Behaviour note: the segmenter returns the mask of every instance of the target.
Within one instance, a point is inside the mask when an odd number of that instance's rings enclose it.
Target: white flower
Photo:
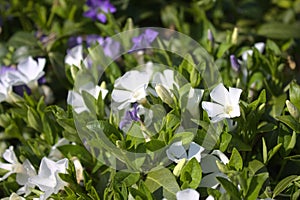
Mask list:
[[[28,57],[20,62],[17,66],[17,71],[8,71],[8,77],[10,81],[11,84],[16,85],[20,85],[25,84],[29,86],[29,87],[33,84],[37,83],[37,80],[42,77],[45,73],[43,70],[45,66],[46,60],[43,58],[39,58],[36,62],[32,57]]]
[[[229,87],[229,91],[226,89],[222,83],[221,83],[215,88],[214,88],[210,94],[210,96],[215,103],[203,101],[202,103],[202,107],[208,114],[208,116],[212,118],[210,121],[214,123],[220,121],[225,118],[232,118],[240,116],[240,112],[239,101],[242,90],[237,88],[233,88]]]
[[[63,159],[56,162],[53,161],[45,157],[44,157],[41,162],[38,174],[36,176],[29,178],[29,182],[37,186],[40,190],[44,192],[44,194],[40,195],[40,200],[44,200],[48,198],[52,193],[57,194],[59,190],[63,189],[63,187],[67,184],[59,178],[59,173],[66,173],[67,171],[66,172],[68,165],[68,159]]]
[[[30,192],[30,188],[33,188],[33,185],[28,182],[28,179],[33,176],[36,175],[36,172],[30,161],[26,159],[23,164],[20,163],[17,158],[13,150],[13,146],[10,146],[9,149],[8,149],[4,152],[3,157],[8,163],[1,163],[0,161],[0,168],[4,169],[9,171],[1,178],[0,177],[0,181],[4,180],[9,176],[14,173],[17,173],[16,178],[16,180],[18,184],[23,186],[16,192],[19,194],[24,194],[24,192],[27,196]]]
[[[76,113],[80,113],[84,111],[88,111],[89,110],[86,106],[84,102],[84,100],[81,94],[83,90],[84,91],[85,91],[92,95],[95,99],[98,99],[98,97],[101,90],[102,98],[103,99],[104,99],[108,92],[108,90],[104,89],[97,85],[95,85],[91,82],[90,82],[84,85],[79,88],[79,93],[74,91],[69,91],[67,99],[67,103],[73,107]]]
[[[69,50],[66,56],[65,57],[65,63],[71,66],[73,65],[78,66],[80,66],[81,62],[82,60],[83,62],[83,49],[82,45],[78,45]]]
[[[157,85],[161,85],[165,88],[170,92],[170,94],[172,93],[171,90],[178,89],[179,87],[178,83],[175,81],[174,76],[174,71],[169,69],[167,69],[162,72],[156,72],[153,77],[153,81],[152,86],[155,87]],[[176,88],[173,87],[175,86]]]
[[[255,43],[254,46],[261,54],[264,50],[265,44],[266,43],[261,42],[257,43]],[[247,61],[248,55],[251,56],[252,56],[253,52],[253,50],[249,50],[245,51],[242,55],[242,57],[243,61]]]
[[[218,167],[216,163],[216,161],[220,161],[224,164],[227,164],[229,161],[225,154],[218,150],[214,150],[209,154],[203,155],[202,158],[200,165],[201,165],[202,171],[205,175],[206,174],[202,179],[200,185],[200,187],[217,188],[217,187],[219,184],[218,180],[215,178],[219,176],[227,178],[226,177],[226,175],[220,172]]]
[[[0,180],[1,181],[5,180],[7,177],[14,173],[21,172],[22,170],[22,166],[19,162],[13,150],[13,146],[10,146],[8,150],[7,148],[3,154],[3,158],[9,163],[4,163],[0,162],[0,168],[3,169],[8,170],[8,171]]]
[[[113,101],[119,104],[118,109],[120,110],[125,108],[129,106],[130,104],[131,103],[138,102],[144,99],[147,95],[146,89],[148,85],[150,79],[150,75],[147,73],[134,70],[132,71],[126,72],[124,75],[116,80],[114,86],[115,87],[113,91],[112,92],[112,97]]]
[[[189,189],[181,190],[183,191],[178,191],[176,194],[176,199],[179,200],[199,200],[200,196],[200,195],[196,190],[188,188]]]
[[[181,159],[185,159],[190,160],[195,157],[198,162],[202,161],[201,160],[201,152],[205,151],[204,150],[204,148],[194,142],[191,143],[189,147],[188,154],[187,154],[185,149],[183,145],[182,146],[182,141],[177,141],[179,142],[174,142],[166,151],[168,158],[176,163],[178,163]]]
[[[5,101],[7,98],[10,87],[9,85],[6,85],[1,82],[0,83],[0,102]]]
[[[49,158],[53,160],[58,160],[62,158],[63,156],[61,152],[59,151],[57,147],[63,146],[69,144],[69,140],[65,139],[66,138],[63,138],[59,139],[57,143],[51,147],[51,149],[48,155],[48,159]]]
[[[22,197],[15,193],[13,193],[9,196],[11,197],[2,198],[1,200],[24,200],[26,199]]]

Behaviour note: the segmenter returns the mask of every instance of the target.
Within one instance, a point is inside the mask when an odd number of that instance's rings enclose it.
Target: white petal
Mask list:
[[[26,78],[28,82],[27,83],[31,81],[36,80],[41,77],[44,73],[43,70],[45,63],[45,59],[39,59],[38,61],[39,63],[36,62],[32,57],[28,57],[28,58],[20,62],[17,67],[18,71],[20,71]]]
[[[201,151],[202,153],[205,149],[201,146],[194,142],[193,141],[190,145],[188,152],[188,158],[189,160],[195,157],[198,162],[202,161],[201,160]]]
[[[216,123],[226,118],[230,118],[230,115],[223,113],[214,117],[212,117],[211,122],[212,123]]]
[[[73,65],[78,66],[79,66],[82,60],[83,60],[82,47],[83,49],[82,45],[78,45],[76,46],[69,50],[69,51],[65,57],[65,63],[71,66]]]
[[[187,189],[180,191],[176,193],[176,199],[179,200],[199,200],[200,196],[200,195],[196,190],[192,189]]]
[[[263,52],[265,47],[265,43],[263,42],[257,42],[259,43],[255,43],[254,46],[257,50],[258,48],[258,50],[261,54]]]
[[[145,72],[141,72],[134,70],[132,71],[126,72],[124,75],[116,80],[114,86],[116,88],[122,88],[131,91],[135,91],[135,90],[148,84],[149,83],[150,75]]]
[[[201,164],[202,172],[206,174],[208,173],[215,172],[219,172],[219,170],[217,166],[216,161],[220,161],[219,160],[216,156],[208,154],[208,155],[204,157],[201,159],[201,163],[199,164]]]
[[[240,109],[239,105],[235,105],[232,107],[233,109],[230,113],[230,118],[239,117],[240,115]]]
[[[28,182],[28,178],[31,177],[32,177],[36,175],[36,171],[35,169],[28,159],[27,159],[23,162],[22,166],[24,170],[24,172],[22,173],[18,173],[16,177],[16,180],[19,185],[26,185]]]
[[[224,107],[218,104],[204,101],[202,103],[202,108],[207,112],[209,117],[215,117],[219,115],[224,114]]]
[[[240,99],[240,96],[242,92],[242,90],[238,88],[235,88],[229,87],[229,96],[231,104],[238,104]]]
[[[222,83],[218,84],[211,92],[210,95],[213,101],[214,101],[222,105],[224,105],[228,102],[229,98],[229,93],[227,89],[226,89]]]
[[[13,175],[13,171],[10,171],[5,174],[4,175],[4,176],[0,178],[0,181],[2,181],[9,177],[12,173]]]
[[[13,147],[14,146],[10,146],[9,149],[6,149],[3,155],[3,158],[8,162],[12,164],[14,164],[19,163],[17,158],[14,152]]]
[[[218,179],[217,181],[216,177],[227,177],[224,174],[217,172],[213,173],[212,173],[204,176],[202,179],[199,187],[215,188],[214,189],[219,185]]]
[[[177,163],[178,163],[180,159],[185,158],[187,158],[186,150],[184,148],[182,144],[182,141],[178,141],[180,142],[176,142],[171,145],[166,151],[166,153],[169,159]]]
[[[252,56],[253,52],[253,50],[249,50],[245,51],[242,55],[242,59],[243,61],[247,61],[248,56]]]
[[[124,90],[114,89],[112,92],[112,96],[111,94],[113,101],[118,102],[122,102],[127,101],[132,98],[132,94],[133,96],[132,92]]]
[[[14,164],[13,166],[13,164],[3,163],[0,162],[0,169],[3,169],[8,171],[12,171],[13,169]]]
[[[229,160],[225,154],[219,150],[214,150],[211,154],[218,156],[223,163],[223,164],[227,164],[229,161]]]

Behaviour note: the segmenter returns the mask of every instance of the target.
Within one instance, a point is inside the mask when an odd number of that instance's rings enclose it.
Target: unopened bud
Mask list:
[[[238,38],[238,29],[239,28],[235,27],[232,34],[231,39],[232,44],[237,44]]]
[[[158,83],[155,87],[155,89],[158,95],[164,103],[168,104],[170,107],[174,107],[174,101],[170,93],[163,85],[159,84]]]
[[[296,119],[298,122],[300,118],[300,115],[299,111],[295,105],[293,104],[288,100],[286,100],[286,105],[288,109],[288,110],[292,117]]]
[[[236,55],[230,55],[230,61],[232,69],[237,72],[239,71],[241,66],[240,65],[236,57],[234,56]]]
[[[182,159],[181,159],[175,167],[173,171],[173,173],[175,176],[179,176],[181,172],[181,171],[184,166],[186,162],[186,159],[184,158]]]

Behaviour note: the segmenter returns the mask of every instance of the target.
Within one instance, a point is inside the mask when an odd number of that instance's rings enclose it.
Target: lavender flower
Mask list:
[[[146,29],[144,33],[143,32],[140,36],[134,37],[132,38],[133,46],[129,52],[131,52],[137,50],[145,49],[150,47],[151,43],[155,40],[159,33],[150,29]]]
[[[87,11],[83,14],[84,16],[96,21],[97,20],[103,23],[105,23],[107,20],[106,15],[103,13],[112,13],[116,12],[116,8],[108,1],[110,0],[87,0],[87,3],[85,3],[89,6],[89,10]]]
[[[133,108],[127,111],[126,110],[125,116],[124,116],[119,124],[119,128],[121,129],[132,122],[133,121],[140,121],[140,117],[138,113],[139,109],[139,107],[137,103],[134,103],[133,106]]]
[[[210,40],[213,45],[214,43],[215,39],[214,41],[214,36],[211,30],[209,28],[207,34],[208,32],[208,37],[207,35],[209,42]]]
[[[241,66],[236,57],[234,56],[236,55],[230,55],[230,61],[232,69],[237,72],[240,70]]]

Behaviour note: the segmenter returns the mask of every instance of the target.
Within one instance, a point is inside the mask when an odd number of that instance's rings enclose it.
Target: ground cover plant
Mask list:
[[[300,76],[299,72],[300,0],[199,0],[179,1],[155,0],[151,1],[123,0],[47,0],[43,1],[23,0],[0,0],[0,198],[9,200],[24,199],[166,199],[170,200],[217,199],[251,200],[262,199],[298,199],[300,195],[300,145],[299,141],[300,125]]]

